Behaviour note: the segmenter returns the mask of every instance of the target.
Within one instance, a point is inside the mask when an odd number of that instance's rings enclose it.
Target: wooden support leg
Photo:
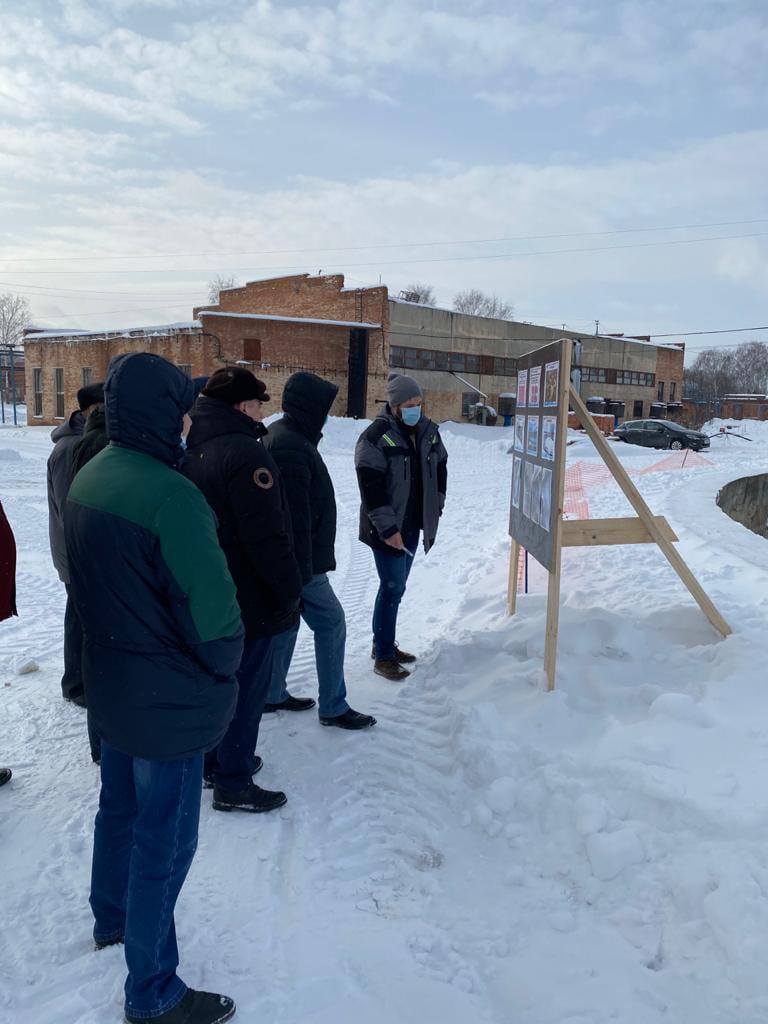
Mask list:
[[[516,609],[516,603],[518,584],[518,574],[520,547],[519,543],[513,539],[511,545],[509,568],[508,588],[507,599],[507,611],[509,616],[514,616]]]
[[[544,666],[547,682],[547,691],[553,691],[555,687],[558,630],[559,626],[561,559],[561,550],[558,545],[552,570],[548,577],[547,612],[545,643]]]
[[[725,638],[733,632],[713,603],[650,511],[647,505],[610,445],[600,432],[577,391],[571,385],[570,390],[571,403],[581,423],[623,492],[643,523],[648,533],[658,546],[715,629]]]

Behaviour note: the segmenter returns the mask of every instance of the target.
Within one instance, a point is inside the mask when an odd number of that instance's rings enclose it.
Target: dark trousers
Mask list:
[[[165,762],[130,757],[102,743],[101,792],[95,824],[90,903],[95,917],[94,938],[98,943],[124,937],[128,976],[125,984],[126,1012],[149,1020],[173,1008],[185,995],[186,987],[176,973],[178,959],[173,910],[196,851],[202,783],[202,756]]]
[[[81,626],[69,585],[65,584],[67,595],[65,614],[64,659],[65,670],[62,680],[62,695],[68,699],[85,694],[84,681],[82,671],[83,637]],[[101,756],[101,742],[92,725],[90,713],[88,713],[87,724],[89,743],[92,760],[99,764]]]
[[[64,673],[61,681],[62,695],[67,699],[77,696],[83,692],[82,662],[82,651],[83,639],[80,621],[76,611],[70,585],[65,583],[67,595],[64,622]]]
[[[235,714],[220,745],[205,756],[205,774],[224,789],[237,792],[251,784],[255,752],[260,724],[270,684],[273,666],[274,636],[246,639],[243,656],[237,676],[239,690]]]
[[[414,559],[411,555],[391,553],[374,548],[373,552],[380,583],[375,603],[372,623],[376,660],[387,660],[394,657],[398,611]],[[404,531],[401,536],[405,547],[415,554],[419,539],[419,531]]]

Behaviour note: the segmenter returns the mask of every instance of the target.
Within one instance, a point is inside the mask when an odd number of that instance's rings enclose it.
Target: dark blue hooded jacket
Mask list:
[[[218,542],[213,517],[201,493],[177,469],[183,454],[180,442],[183,415],[194,402],[194,385],[181,371],[163,358],[147,353],[130,353],[111,360],[104,390],[109,445],[77,473],[69,492],[65,514],[65,531],[72,591],[84,634],[84,686],[94,729],[109,745],[127,754],[148,759],[167,760],[192,756],[213,747],[221,740],[234,711],[238,688],[234,676],[242,656],[243,630],[233,582]]]

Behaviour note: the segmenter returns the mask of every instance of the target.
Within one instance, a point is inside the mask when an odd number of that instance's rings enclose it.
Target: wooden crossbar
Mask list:
[[[614,518],[582,520],[564,520],[562,524],[562,546],[567,547],[622,545],[656,543],[641,519],[637,517]],[[660,530],[668,541],[676,542],[678,538],[664,517],[654,517]]]

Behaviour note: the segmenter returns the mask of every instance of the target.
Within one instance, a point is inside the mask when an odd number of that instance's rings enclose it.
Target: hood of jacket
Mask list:
[[[172,466],[177,466],[182,458],[181,434],[184,414],[190,410],[194,401],[195,387],[193,381],[166,359],[150,353],[128,353],[116,357],[110,361],[105,386],[105,404],[107,436],[110,442],[148,454]]]
[[[85,414],[79,409],[71,413],[70,417],[63,423],[53,429],[50,436],[52,441],[55,443],[65,437],[72,436],[80,436],[83,432],[85,421]]]
[[[287,419],[298,428],[305,437],[314,444],[318,443],[322,436],[322,428],[338,391],[338,386],[312,373],[301,371],[292,375],[285,384],[282,400],[282,407]]]
[[[224,435],[238,434],[247,436],[257,440],[266,435],[267,429],[260,423],[253,420],[235,407],[218,399],[200,395],[190,413],[192,424],[187,439],[187,451],[214,438]]]

